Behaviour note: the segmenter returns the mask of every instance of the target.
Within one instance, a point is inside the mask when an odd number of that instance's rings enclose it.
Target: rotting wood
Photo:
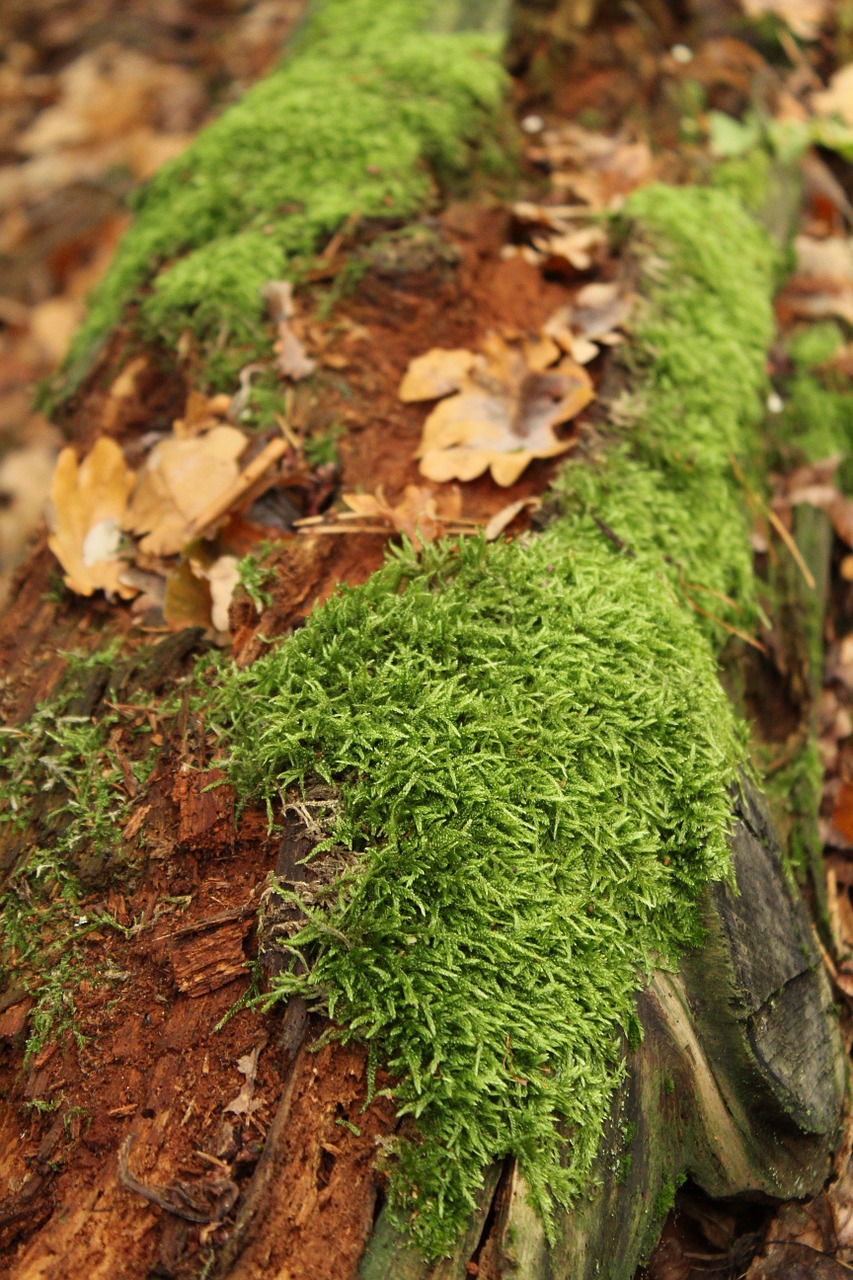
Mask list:
[[[486,1171],[482,1197],[452,1258],[427,1269],[397,1233],[383,1209],[372,1227],[381,1181],[372,1166],[377,1142],[395,1129],[391,1105],[383,1105],[357,1135],[341,1124],[326,1094],[317,1108],[316,1075],[349,1106],[349,1123],[358,1129],[362,1097],[363,1054],[331,1045],[312,1057],[303,1043],[312,1037],[304,1004],[293,1000],[283,1016],[282,1059],[287,1068],[282,1099],[254,1179],[240,1206],[236,1230],[218,1265],[222,1276],[284,1275],[293,1257],[293,1243],[314,1233],[316,1248],[336,1251],[336,1264],[353,1264],[367,1242],[361,1268],[363,1277],[462,1277],[475,1264],[483,1276],[514,1268],[522,1276],[581,1275],[600,1261],[602,1250],[618,1248],[626,1266],[655,1228],[653,1191],[683,1168],[716,1196],[757,1190],[774,1197],[817,1186],[828,1164],[842,1088],[828,992],[802,911],[786,887],[771,831],[755,805],[748,801],[741,814],[734,849],[743,899],[715,890],[708,900],[709,947],[688,961],[681,977],[660,974],[640,1000],[647,1041],[631,1059],[627,1084],[615,1102],[611,1145],[601,1151],[603,1188],[566,1223],[562,1240],[548,1247],[514,1168],[495,1166]],[[209,848],[217,828],[217,802],[195,794],[181,813],[181,842]],[[783,918],[791,928],[785,944],[760,957],[767,966],[758,976],[751,967],[752,947],[741,943],[765,916],[770,938]],[[187,945],[186,954],[200,946],[200,965],[188,961],[188,975],[205,972],[208,945],[226,941],[236,957],[237,930],[218,931]],[[791,1025],[814,1030],[819,1059],[788,1055]],[[349,1235],[323,1235],[335,1209],[351,1214]],[[628,1115],[636,1115],[637,1132],[628,1150],[621,1149],[619,1136]],[[212,928],[210,919],[174,932],[181,939]],[[721,1084],[718,1056],[736,1065]],[[296,868],[280,858],[278,874],[292,877]],[[809,1048],[810,1034],[805,1034],[797,1049]],[[720,980],[709,987],[710,971]]]

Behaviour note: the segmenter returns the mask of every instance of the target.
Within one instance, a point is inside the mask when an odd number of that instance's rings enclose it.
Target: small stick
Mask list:
[[[148,1187],[132,1175],[128,1168],[128,1155],[136,1135],[130,1134],[123,1142],[118,1154],[118,1173],[121,1184],[127,1189],[134,1192],[155,1205],[176,1216],[193,1223],[206,1224],[220,1220],[216,1216],[177,1205],[167,1197],[168,1189]]]

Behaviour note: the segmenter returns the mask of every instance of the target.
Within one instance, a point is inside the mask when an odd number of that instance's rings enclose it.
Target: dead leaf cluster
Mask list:
[[[526,237],[526,243],[519,245],[509,244],[501,251],[504,258],[519,256],[531,264],[550,274],[571,276],[601,265],[607,257],[607,236],[602,226],[587,222],[577,225],[578,210],[576,206],[544,206],[526,202],[517,202],[513,207],[514,218],[520,230]]]
[[[423,476],[440,483],[455,479],[468,481],[489,471],[497,485],[512,486],[533,459],[555,457],[573,447],[575,437],[562,438],[556,434],[556,428],[576,417],[594,397],[592,382],[583,367],[566,352],[560,341],[543,332],[535,339],[502,337],[494,332],[486,336],[480,352],[435,349],[411,361],[398,393],[404,402],[440,400],[425,421],[417,454]]]
[[[216,631],[226,631],[228,607],[238,579],[238,557],[203,540],[221,520],[255,493],[257,484],[269,484],[269,471],[288,449],[285,440],[276,437],[243,469],[239,464],[250,443],[247,435],[224,419],[232,400],[227,396],[206,397],[191,391],[182,417],[174,422],[172,433],[154,442],[141,465],[134,473],[116,441],[101,437],[80,463],[71,447],[62,450],[55,469],[51,490],[49,546],[63,567],[65,584],[77,594],[89,596],[98,590],[127,600],[137,597],[135,608],[159,611],[171,626],[208,622]],[[184,557],[178,566],[167,562],[180,555]],[[112,388],[120,398],[126,387]]]

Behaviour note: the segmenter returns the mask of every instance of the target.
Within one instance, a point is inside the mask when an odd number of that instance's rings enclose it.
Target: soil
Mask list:
[[[94,882],[80,913],[108,909],[121,927],[90,932],[80,944],[91,974],[75,991],[79,1037],[67,1032],[24,1063],[33,999],[18,985],[0,997],[0,1274],[19,1280],[55,1280],[76,1274],[113,1280],[206,1275],[216,1259],[235,1277],[288,1276],[300,1280],[351,1280],[384,1190],[376,1152],[396,1128],[393,1106],[381,1093],[368,1105],[367,1055],[360,1046],[318,1042],[324,1027],[301,1009],[239,1007],[248,986],[246,963],[258,954],[258,912],[268,875],[282,854],[263,813],[250,808],[237,815],[230,787],[207,791],[214,743],[188,712],[157,728],[162,740],[156,771],[117,839],[126,877],[111,864]],[[334,490],[374,492],[380,484],[392,500],[421,479],[414,456],[424,419],[423,406],[402,404],[397,388],[410,360],[435,346],[475,348],[487,332],[534,333],[590,276],[545,279],[538,266],[500,253],[512,237],[510,214],[499,201],[449,204],[432,225],[459,256],[455,267],[443,261],[372,271],[321,320],[322,288],[310,296],[306,318],[326,334],[321,368],[309,392],[297,391],[295,412],[309,428],[340,420],[345,426]],[[1,705],[6,723],[19,723],[54,690],[66,669],[65,649],[93,651],[109,636],[122,636],[123,655],[162,637],[145,633],[127,605],[45,594],[56,568],[43,529],[11,585],[11,604],[0,622]],[[372,532],[337,535],[303,532],[277,542],[272,604],[259,616],[243,595],[231,606],[232,653],[245,663],[303,620],[338,584],[363,582],[383,561],[388,539]],[[189,387],[182,372],[155,360],[117,417],[108,386],[134,341],[119,333],[65,416],[64,432],[83,451],[102,433],[128,447],[181,414]],[[624,114],[632,108],[631,86],[645,93],[664,53],[654,40],[629,76],[637,36],[625,30],[616,66],[593,43],[568,105]],[[485,522],[511,499],[542,495],[559,461],[538,461],[508,493],[487,477],[465,484],[463,515]],[[173,673],[186,674],[204,642],[198,637],[175,662]],[[132,755],[133,705],[115,744]],[[261,74],[269,59],[246,56],[245,78]],[[494,1275],[487,1247],[477,1254],[480,1277]],[[0,875],[7,876],[14,851],[0,845]],[[207,18],[190,6],[191,42]],[[127,10],[126,22],[149,23],[144,6]],[[299,490],[303,504],[318,498],[313,480]],[[99,21],[117,23],[117,12],[105,3]],[[166,56],[162,29],[154,43],[155,56]],[[52,23],[73,15],[54,5]],[[517,535],[530,516],[520,516],[510,529]],[[659,100],[650,104],[662,119],[668,110]],[[221,6],[223,31],[233,7]],[[243,530],[249,546],[258,530]]]

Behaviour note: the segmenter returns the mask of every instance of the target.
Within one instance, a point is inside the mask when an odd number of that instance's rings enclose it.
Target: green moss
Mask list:
[[[632,200],[632,213],[644,227],[646,305],[636,323],[633,425],[607,459],[594,466],[571,465],[558,486],[566,512],[538,537],[488,548],[480,539],[428,547],[419,559],[407,546],[361,588],[340,590],[292,639],[245,671],[231,671],[210,714],[228,737],[232,775],[241,792],[269,803],[316,775],[341,786],[343,801],[332,839],[353,851],[350,873],[306,909],[307,922],[292,944],[306,962],[275,979],[268,1003],[298,992],[324,1008],[343,1036],[366,1040],[396,1078],[395,1095],[401,1114],[415,1121],[393,1150],[392,1201],[427,1254],[447,1252],[474,1199],[484,1164],[514,1153],[550,1233],[556,1209],[584,1190],[622,1064],[621,1043],[638,1026],[633,997],[644,976],[701,937],[697,906],[706,883],[729,875],[730,791],[744,757],[743,734],[719,685],[714,653],[726,630],[687,605],[683,580],[732,596],[713,607],[749,615],[752,597],[746,534],[729,458],[750,455],[761,412],[774,254],[736,201],[717,192],[655,188]]]
[[[738,475],[754,463],[766,389],[765,353],[774,329],[769,291],[776,260],[767,238],[727,194],[656,187],[637,194],[628,207],[655,243],[656,273],[666,273],[656,286],[647,269],[647,300],[637,319],[630,357],[639,389],[620,405],[624,439],[595,465],[568,465],[556,483],[580,537],[604,539],[597,521],[603,522],[648,569],[665,574],[676,597],[695,612],[699,623],[720,646],[727,628],[749,629],[756,617],[748,509]],[[736,244],[737,271],[730,257]]]
[[[505,78],[499,62],[499,37],[474,33],[442,34],[426,29],[441,6],[432,0],[324,0],[281,67],[259,83],[199,136],[185,154],[163,168],[140,193],[136,219],[95,296],[66,366],[66,389],[71,389],[90,365],[93,353],[128,305],[149,284],[142,306],[143,321],[171,342],[186,328],[222,353],[229,346],[246,359],[262,345],[262,286],[309,255],[353,214],[363,220],[406,217],[431,202],[438,184],[463,183],[475,167],[494,169],[499,162],[495,135],[501,132]]]
[[[661,1188],[655,1200],[652,1212],[653,1218],[659,1223],[664,1219],[674,1206],[677,1190],[687,1180],[682,1172],[676,1176],[667,1175]]]
[[[772,158],[765,148],[757,148],[746,155],[738,155],[722,161],[714,166],[712,180],[715,187],[738,197],[750,212],[757,213],[764,207],[771,176]]]
[[[818,461],[832,456],[853,454],[853,398],[847,378],[831,366],[831,361],[844,344],[843,335],[837,323],[826,321],[795,330],[787,340],[787,349],[795,370],[782,389],[785,406],[775,433],[783,465],[790,466]],[[853,481],[853,475],[844,478]]]

